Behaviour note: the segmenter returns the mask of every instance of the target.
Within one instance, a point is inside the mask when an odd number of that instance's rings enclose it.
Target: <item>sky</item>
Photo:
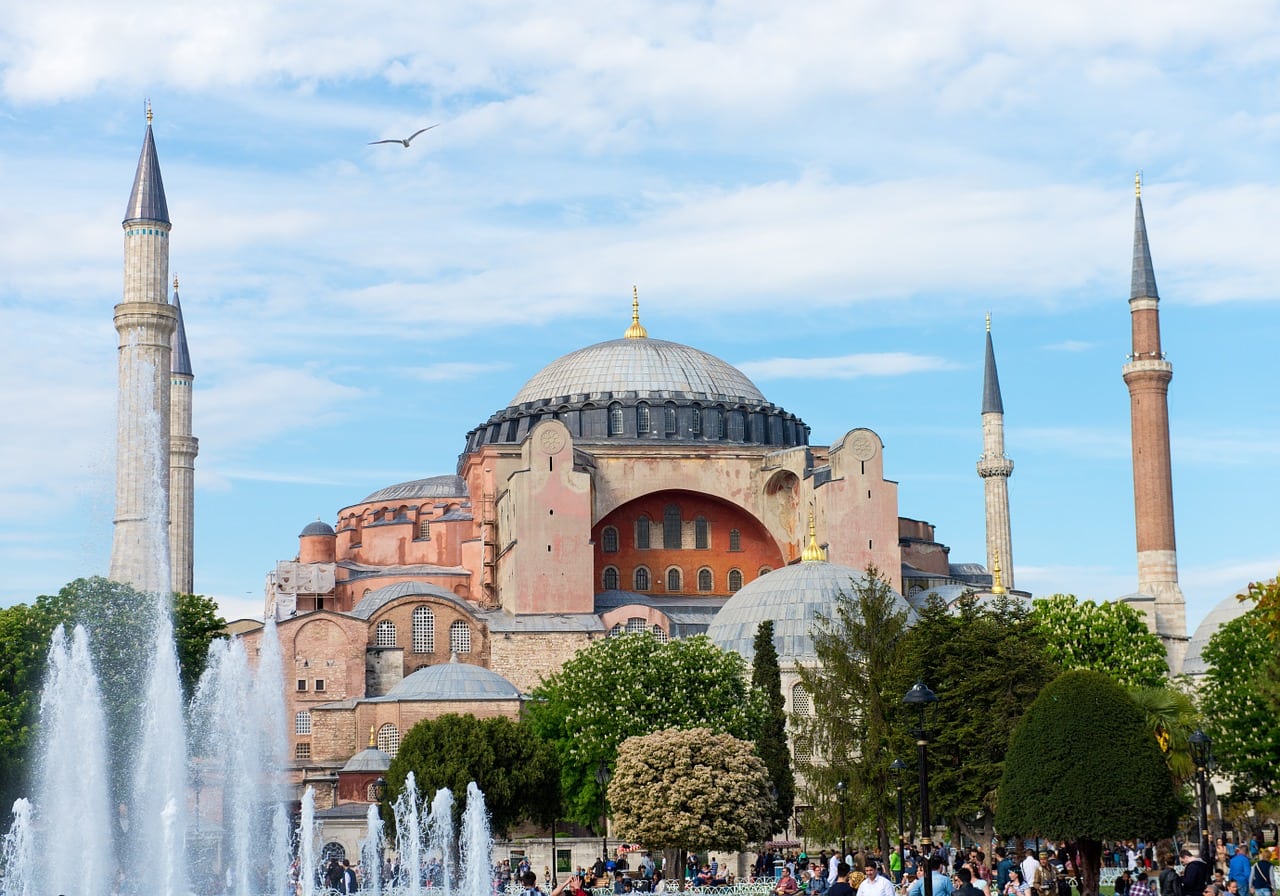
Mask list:
[[[1273,364],[1280,338],[1280,165],[1280,10],[1275,3],[1168,0],[1042,4],[919,0],[811,2],[459,2],[223,0],[142,7],[113,0],[0,3],[0,363],[6,412],[0,415],[0,605],[28,600],[107,569],[112,523],[116,340],[111,310],[120,297],[124,214],[150,103],[171,218],[171,273],[178,275],[193,367],[197,461],[195,590],[216,598],[228,619],[261,614],[264,574],[296,554],[298,531],[388,484],[454,471],[467,432],[497,411],[544,365],[573,349],[623,335],[635,284],[649,335],[697,346],[743,369],[770,400],[806,420],[818,445],[865,425],[884,440],[886,476],[900,482],[900,515],[931,521],[955,561],[983,562],[985,538],[979,459],[984,315],[990,311],[1004,400],[1016,582],[1021,589],[1109,600],[1137,587],[1127,394],[1120,375],[1127,351],[1135,171],[1140,170],[1168,359],[1178,562],[1192,627],[1221,599],[1280,568],[1280,543],[1269,515],[1280,502],[1280,392]],[[429,124],[409,148],[368,142],[406,135]]]

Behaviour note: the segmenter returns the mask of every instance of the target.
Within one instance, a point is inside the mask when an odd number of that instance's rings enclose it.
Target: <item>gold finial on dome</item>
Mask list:
[[[809,540],[808,544],[801,554],[801,558],[802,562],[825,562],[827,558],[825,550],[816,542],[816,528],[813,510],[810,508],[809,517]]]
[[[369,734],[369,742],[368,746],[371,748],[375,747],[375,726],[370,725]]]
[[[649,337],[647,331],[641,323],[639,319],[638,300],[638,289],[633,284],[632,322],[624,334],[625,338],[632,339],[645,338]]]
[[[1002,595],[1007,594],[1007,589],[1003,586],[1001,578],[1001,569],[998,555],[993,555],[992,564],[992,585],[989,593],[997,595]]]
[[[1141,196],[1142,173],[1139,169],[1135,174],[1135,196],[1140,199]]]

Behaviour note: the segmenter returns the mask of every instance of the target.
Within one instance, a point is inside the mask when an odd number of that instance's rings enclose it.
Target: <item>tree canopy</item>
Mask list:
[[[1010,742],[999,793],[996,822],[1001,834],[1078,841],[1082,858],[1082,896],[1096,896],[1102,841],[1134,838],[1157,839],[1171,834],[1184,807],[1177,795],[1168,767],[1141,711],[1117,682],[1103,673],[1075,669],[1064,673],[1044,688],[1020,721]]]
[[[1159,687],[1166,683],[1168,671],[1166,651],[1158,636],[1149,631],[1141,613],[1126,603],[1080,601],[1073,595],[1058,594],[1033,601],[1032,618],[1044,637],[1049,658],[1066,670],[1092,670],[1107,674],[1124,686]]]
[[[651,848],[687,851],[692,849],[743,850],[747,844],[765,839],[770,832],[775,805],[769,789],[769,772],[748,741],[704,728],[683,730],[671,729],[626,739],[619,747],[616,768],[608,786],[608,799],[613,806],[616,831],[620,837],[639,841]]]
[[[739,654],[720,650],[705,635],[663,642],[650,633],[631,633],[604,638],[579,653],[532,693],[530,720],[536,733],[556,745],[561,767],[562,792],[566,795],[565,817],[585,825],[598,826],[604,794],[597,780],[598,770],[612,768],[619,744],[629,736],[668,729],[703,727],[745,738],[750,737],[757,714],[746,680],[746,663]]]
[[[1208,667],[1200,694],[1200,703],[1220,774],[1231,782],[1231,797],[1236,800],[1250,800],[1280,791],[1280,716],[1265,694],[1269,663],[1274,661],[1278,646],[1270,638],[1262,611],[1255,607],[1245,614],[1227,622],[1211,638],[1201,654]]]
[[[905,676],[899,687],[902,693],[912,681],[925,682],[939,697],[930,727],[930,797],[932,812],[947,818],[952,826],[978,842],[989,842],[994,832],[993,817],[1008,744],[1018,722],[1044,686],[1062,671],[1047,655],[1044,637],[1021,603],[1005,599],[990,605],[967,597],[951,609],[935,597],[927,603],[907,637]]]
[[[441,788],[449,788],[455,796],[455,827],[460,823],[467,784],[473,780],[484,793],[494,835],[502,838],[512,826],[524,819],[547,824],[555,819],[560,802],[559,771],[553,746],[535,736],[527,722],[515,722],[506,718],[478,719],[471,715],[448,714],[433,720],[425,720],[412,727],[405,735],[387,773],[388,793],[382,804],[388,821],[392,821],[390,807],[403,788],[408,772],[413,771],[420,794],[428,801]]]
[[[795,783],[786,731],[786,714],[778,656],[773,640],[774,628],[772,620],[765,620],[759,624],[754,641],[754,656],[752,670],[752,685],[764,703],[764,708],[755,737],[756,750],[766,765],[775,795],[775,812],[772,819],[772,832],[785,831],[793,810],[795,797]]]

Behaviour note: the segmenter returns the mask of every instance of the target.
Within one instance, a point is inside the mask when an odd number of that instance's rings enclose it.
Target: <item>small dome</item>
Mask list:
[[[308,524],[301,532],[299,537],[322,536],[336,536],[335,530],[328,524],[319,519]]]
[[[520,699],[522,695],[515,685],[498,673],[480,666],[458,662],[455,655],[450,662],[421,668],[407,676],[391,688],[385,697],[374,699],[386,701],[453,701],[476,700],[507,700]]]
[[[385,772],[390,768],[391,756],[383,751],[374,747],[367,747],[353,756],[342,769],[343,772]]]
[[[675,393],[712,399],[729,399],[753,403],[765,402],[764,396],[745,374],[719,358],[689,346],[651,338],[623,338],[591,345],[563,356],[545,367],[525,384],[510,402],[512,406],[573,395],[606,392]]]
[[[446,474],[397,484],[375,491],[360,502],[361,504],[405,499],[467,497],[468,493],[466,482],[462,477],[452,474]]]
[[[766,620],[774,621],[774,642],[781,662],[811,662],[817,660],[812,634],[819,613],[832,617],[839,594],[852,595],[853,589],[867,584],[866,574],[856,569],[823,561],[809,561],[788,566],[771,572],[747,584],[726,602],[709,626],[707,634],[721,648],[735,651],[751,662],[754,656],[754,640],[759,623]],[[904,599],[894,591],[894,608],[908,614],[908,623],[914,623],[917,614]]]
[[[1225,624],[1243,615],[1255,606],[1252,602],[1239,600],[1236,595],[1231,595],[1218,603],[1205,617],[1197,627],[1190,639],[1183,663],[1182,672],[1189,675],[1203,675],[1208,671],[1208,667],[1202,656],[1202,652],[1215,633]]]

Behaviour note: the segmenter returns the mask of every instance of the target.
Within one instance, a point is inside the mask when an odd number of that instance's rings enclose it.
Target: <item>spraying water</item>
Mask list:
[[[366,816],[366,836],[360,841],[360,857],[364,872],[363,889],[375,896],[381,896],[382,888],[381,882],[383,839],[383,822],[378,811],[378,805],[370,804]]]
[[[298,830],[298,867],[300,896],[315,896],[317,868],[316,841],[318,835],[315,818],[315,796],[313,787],[307,786],[302,801],[300,820]]]
[[[435,881],[436,886],[442,890],[442,896],[451,896],[454,879],[453,857],[455,846],[455,837],[453,827],[453,809],[454,801],[452,793],[447,787],[436,791],[430,810],[429,825],[430,848],[431,852],[440,856],[440,870],[439,880]]]
[[[463,873],[461,889],[466,896],[479,896],[490,892],[492,879],[490,863],[492,847],[488,812],[484,804],[483,794],[474,781],[467,786],[467,800],[462,821],[462,829],[459,848]]]
[[[404,788],[393,804],[393,814],[396,821],[396,849],[400,860],[403,891],[411,896],[420,896],[421,889],[422,835],[421,815],[415,776],[411,770],[406,776]]]
[[[34,896],[35,855],[34,832],[31,803],[23,797],[15,801],[12,811],[14,816],[14,823],[0,846],[0,867],[6,872],[0,879],[0,896]]]

